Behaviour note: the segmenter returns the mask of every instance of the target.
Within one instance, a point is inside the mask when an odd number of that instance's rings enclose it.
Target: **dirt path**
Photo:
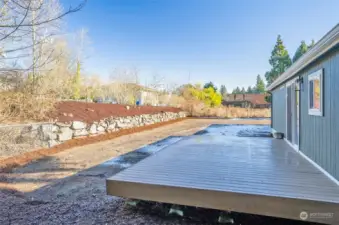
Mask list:
[[[31,163],[24,167],[15,169],[12,173],[1,173],[0,177],[4,182],[0,183],[0,224],[11,222],[15,224],[53,224],[57,223],[70,224],[78,223],[83,224],[166,224],[176,224],[172,222],[164,221],[157,217],[143,216],[137,213],[129,214],[120,207],[123,203],[121,199],[105,195],[105,179],[113,174],[110,167],[100,166],[104,162],[117,156],[170,136],[179,136],[190,135],[212,124],[237,124],[241,123],[250,124],[269,124],[270,120],[229,120],[207,119],[189,119],[174,124],[168,125],[151,130],[119,137],[115,139],[85,146],[73,148]],[[182,221],[178,224],[187,224]]]

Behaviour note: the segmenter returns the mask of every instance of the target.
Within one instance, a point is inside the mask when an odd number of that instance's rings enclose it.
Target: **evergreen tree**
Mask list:
[[[243,87],[242,86],[241,93],[243,94],[247,93],[246,92],[245,88]]]
[[[224,99],[225,97],[226,99],[227,94],[227,90],[225,85],[221,85],[220,89],[220,93]]]
[[[258,93],[264,93],[265,91],[265,84],[263,80],[259,74],[258,73],[256,80],[255,92]]]
[[[77,99],[76,100],[80,99],[81,96],[80,95],[81,77],[81,74],[80,76],[81,70],[81,65],[80,61],[77,61],[76,68],[76,73],[73,80],[73,99]]]
[[[269,95],[265,96],[265,101],[271,103],[272,101],[272,97],[270,93]]]
[[[301,41],[301,42],[300,46],[297,49],[293,57],[293,62],[297,61],[301,56],[307,52],[308,48],[308,47],[305,42],[306,41]],[[310,47],[312,44],[311,42],[311,44]]]
[[[269,62],[272,67],[270,71],[265,73],[265,77],[267,81],[268,84],[270,84],[288,68],[291,64],[292,63],[289,55],[287,50],[284,45],[280,35],[278,35],[276,43],[271,53],[271,58],[270,56]]]
[[[314,48],[313,47],[315,44],[315,42],[312,38],[311,44],[309,46],[308,44],[308,49]]]
[[[205,88],[208,89],[210,87],[212,87],[216,93],[217,89],[217,87],[212,83],[214,82],[209,81],[211,82],[209,82],[204,85],[204,90]]]
[[[241,92],[240,88],[238,87],[236,87],[232,92],[232,94],[240,94]]]
[[[251,94],[253,93],[253,90],[251,86],[248,86],[246,93]]]

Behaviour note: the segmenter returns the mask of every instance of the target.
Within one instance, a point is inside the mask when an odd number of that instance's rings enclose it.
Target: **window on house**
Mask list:
[[[309,98],[309,115],[323,116],[323,71],[322,69],[313,73],[308,76]]]

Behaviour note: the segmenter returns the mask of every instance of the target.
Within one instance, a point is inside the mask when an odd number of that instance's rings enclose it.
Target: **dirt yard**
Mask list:
[[[178,108],[173,107],[151,106],[129,106],[117,104],[94,103],[76,102],[68,101],[70,102],[61,102],[56,105],[56,111],[50,116],[61,122],[68,122],[76,120],[85,122],[89,123],[113,116],[120,116],[118,117],[127,116],[132,116],[144,114],[154,114],[162,112],[178,112],[182,111]]]
[[[150,130],[118,137],[114,139],[80,147],[72,148],[44,158],[17,169],[9,173],[0,174],[1,181],[0,186],[0,224],[196,224],[192,222],[176,219],[167,220],[161,217],[136,211],[126,210],[123,199],[105,195],[105,179],[114,173],[106,167],[100,166],[104,162],[117,156],[170,136],[190,135],[212,124],[238,123],[257,124],[269,124],[269,120],[229,120],[207,119],[188,119],[177,123],[160,127]]]

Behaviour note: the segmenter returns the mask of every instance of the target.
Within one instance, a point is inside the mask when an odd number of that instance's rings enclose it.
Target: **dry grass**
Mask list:
[[[2,92],[0,96],[0,123],[6,122],[7,123],[13,122],[42,121],[46,121],[48,118],[48,113],[52,111],[56,102],[55,98],[48,98],[36,95],[31,94],[26,92]]]
[[[173,95],[165,94],[161,94],[163,95],[159,95],[158,100],[159,100],[159,104],[168,106],[177,107],[181,107],[185,105],[187,101],[181,96],[179,96],[172,94]]]
[[[231,118],[266,118],[271,116],[271,110],[266,108],[264,109],[245,108],[235,107],[228,107],[224,106],[214,107],[207,107],[205,104],[198,101],[192,101],[186,101],[185,105],[180,106],[192,116],[203,117],[208,117]]]
[[[11,123],[41,121],[45,121],[48,119],[48,115],[52,110],[58,98],[64,98],[71,95],[72,91],[72,81],[73,77],[72,72],[69,68],[70,60],[68,57],[66,46],[63,41],[57,41],[51,46],[54,50],[52,55],[53,60],[42,68],[37,68],[34,77],[32,71],[19,71],[13,68],[13,71],[4,71],[0,72],[0,123]]]

